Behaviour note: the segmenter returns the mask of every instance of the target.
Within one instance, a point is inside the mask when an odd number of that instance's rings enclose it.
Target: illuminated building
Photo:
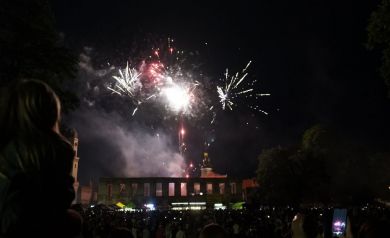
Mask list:
[[[123,178],[100,178],[98,192],[98,201],[107,205],[120,203],[125,204],[134,204],[136,207],[141,208],[149,204],[153,204],[156,208],[165,209],[193,209],[198,210],[212,207],[222,209],[234,203],[243,201],[242,180],[238,179],[228,178],[227,175],[221,175],[214,173],[207,153],[204,153],[204,157],[200,177],[145,177]]]
[[[121,202],[124,204],[132,203],[141,208],[144,204],[154,204],[159,208],[180,207],[187,208],[192,205],[198,205],[199,209],[203,209],[209,206],[214,206],[215,203],[228,205],[231,203],[242,201],[242,181],[237,179],[230,179],[225,176],[220,178],[210,177],[205,178],[193,177],[188,178],[182,177],[171,177],[117,178],[100,178],[99,185],[98,201],[105,204],[114,204]]]

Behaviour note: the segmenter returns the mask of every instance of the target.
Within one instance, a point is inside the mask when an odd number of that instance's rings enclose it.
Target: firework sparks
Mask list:
[[[142,85],[140,79],[140,75],[141,75],[137,70],[133,68],[129,68],[128,62],[127,65],[125,69],[123,70],[119,70],[119,76],[113,76],[113,77],[116,81],[115,87],[113,88],[109,86],[107,88],[117,94],[122,95],[124,94],[133,97],[137,91],[142,89]]]
[[[252,62],[250,60],[245,68],[241,72],[237,72],[235,75],[230,75],[227,68],[224,76],[226,77],[222,80],[224,84],[223,86],[217,86],[217,91],[220,103],[222,104],[222,109],[224,110],[228,108],[233,111],[233,105],[234,107],[237,103],[234,101],[241,96],[245,95],[245,97],[251,97],[256,96],[271,96],[267,93],[255,93],[254,95],[255,88],[253,87],[256,81],[247,82],[246,79],[248,75],[247,69],[248,69]],[[251,108],[267,115],[268,113],[262,110],[257,106],[248,106]],[[209,109],[212,110],[212,107]]]
[[[141,73],[140,73],[134,68],[129,68],[128,62],[124,70],[119,69],[119,76],[114,76],[112,77],[116,80],[115,81],[114,87],[108,86],[107,85],[107,89],[111,90],[112,92],[122,96],[125,95],[132,99],[135,106],[134,110],[133,108],[132,116],[134,116],[138,109],[139,105],[141,105],[142,101],[137,98],[136,95],[142,90],[143,86],[140,79]]]
[[[119,75],[113,77],[115,80],[115,85],[106,87],[113,92],[122,96],[128,96],[132,101],[133,106],[135,107],[132,112],[133,117],[138,110],[140,105],[152,99],[158,102],[162,102],[164,107],[177,114],[185,114],[189,113],[194,101],[194,91],[200,83],[196,81],[192,81],[191,77],[187,72],[183,73],[180,67],[168,67],[159,61],[145,62],[144,60],[138,70],[134,68],[130,68],[128,64],[125,69],[119,71]],[[154,51],[155,55],[158,56],[158,51]]]

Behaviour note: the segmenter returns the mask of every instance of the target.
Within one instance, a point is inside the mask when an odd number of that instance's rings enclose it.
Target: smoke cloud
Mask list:
[[[105,176],[123,176],[128,177],[151,176],[181,176],[184,160],[182,156],[175,151],[170,137],[161,132],[152,134],[134,123],[129,128],[118,114],[114,113],[106,113],[101,111],[88,109],[82,109],[75,112],[72,117],[71,125],[78,129],[80,138],[80,153],[82,153],[80,163],[84,160],[95,161],[87,164],[100,164],[106,171],[102,171]],[[94,168],[85,168],[89,170]]]

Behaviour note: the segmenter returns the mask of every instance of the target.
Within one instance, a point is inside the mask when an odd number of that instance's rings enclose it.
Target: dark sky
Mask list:
[[[65,0],[55,2],[53,6],[58,28],[65,36],[65,42],[78,53],[86,46],[92,47],[96,53],[92,59],[96,68],[102,67],[103,62],[108,61],[123,65],[131,56],[132,48],[145,38],[160,38],[173,37],[180,48],[190,51],[200,51],[202,64],[210,78],[218,79],[227,67],[239,71],[249,60],[253,61],[250,74],[261,82],[261,88],[272,96],[261,101],[262,108],[269,113],[268,117],[241,107],[232,112],[224,112],[214,129],[216,141],[210,148],[210,155],[216,171],[233,176],[248,177],[254,175],[257,164],[257,156],[265,148],[280,145],[285,146],[299,143],[304,130],[315,124],[324,123],[332,126],[357,142],[379,151],[389,148],[390,99],[386,97],[386,87],[379,76],[380,52],[366,50],[364,45],[367,39],[366,27],[370,13],[379,1],[240,1],[216,3],[188,2],[179,4],[166,1],[131,1]],[[89,177],[115,176],[111,169],[106,171],[104,162],[95,163],[96,156],[111,153],[109,148],[101,149],[102,145],[92,139],[87,139],[84,144],[81,132],[80,162],[81,178],[85,180]],[[203,134],[190,126],[189,148],[195,161],[201,159]],[[90,152],[98,147],[103,151],[97,153]]]

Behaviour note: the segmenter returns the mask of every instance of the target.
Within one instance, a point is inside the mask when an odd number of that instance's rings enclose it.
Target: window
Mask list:
[[[132,191],[132,196],[135,196],[137,194],[138,184],[136,183],[132,183],[131,189]]]
[[[194,183],[194,193],[197,194],[195,195],[200,194],[200,183]]]
[[[149,197],[150,195],[150,184],[148,183],[144,183],[144,197]]]
[[[213,184],[211,183],[207,183],[206,187],[207,186],[206,188],[207,190],[207,194],[212,194],[213,192]]]
[[[175,196],[175,184],[173,183],[169,183],[169,192],[168,196]]]
[[[112,184],[107,184],[107,190],[108,200],[111,200],[112,198]]]
[[[157,197],[161,197],[162,195],[162,183],[156,183],[156,195]]]
[[[219,191],[221,195],[225,194],[225,183],[219,183]]]
[[[237,194],[237,188],[236,183],[232,182],[231,184],[230,182],[231,194]]]
[[[181,196],[187,196],[187,183],[181,183]]]
[[[120,183],[120,191],[119,191],[122,196],[123,194],[124,192],[125,194],[126,189],[126,185],[124,183]]]

